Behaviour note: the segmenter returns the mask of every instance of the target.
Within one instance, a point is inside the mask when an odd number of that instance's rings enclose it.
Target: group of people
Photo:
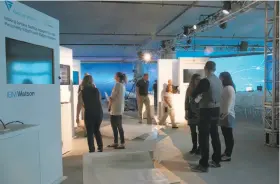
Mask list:
[[[231,156],[234,144],[233,131],[235,116],[234,108],[235,104],[235,86],[229,72],[222,72],[218,78],[215,74],[216,68],[216,64],[209,60],[204,67],[206,77],[202,79],[199,74],[194,74],[191,79],[189,86],[186,92],[185,105],[186,119],[190,128],[193,147],[190,153],[201,155],[201,158],[197,166],[192,167],[192,170],[198,172],[207,172],[210,166],[216,168],[221,167],[220,161],[231,161]],[[86,74],[80,87],[78,98],[76,123],[80,122],[79,117],[81,110],[84,109],[84,120],[87,133],[88,146],[90,152],[95,152],[93,137],[95,137],[98,147],[97,152],[103,152],[103,146],[102,137],[100,131],[100,126],[103,118],[103,114],[100,91],[94,86],[92,75]],[[125,149],[125,145],[124,132],[122,124],[122,116],[124,112],[125,100],[125,85],[127,81],[125,73],[117,72],[114,77],[116,82],[108,101],[108,109],[110,113],[110,119],[114,138],[114,142],[107,147],[118,149]],[[138,80],[136,87],[136,94],[138,109],[139,123],[142,123],[142,115],[143,105],[146,105],[147,119],[147,124],[152,124],[152,120],[150,108],[150,101],[148,96],[149,80],[149,74],[144,74],[142,79]],[[164,112],[159,122],[160,125],[164,125],[168,116],[170,116],[172,128],[178,128],[175,122],[175,113],[173,107],[172,98],[173,90],[172,81],[170,80],[163,92],[162,97]],[[221,144],[218,130],[218,126],[221,126],[222,133],[224,137],[226,148],[223,154],[221,154]],[[212,161],[209,163],[209,134],[211,137],[213,150]],[[120,145],[119,142],[119,135],[120,137]]]
[[[223,161],[231,161],[231,157],[234,145],[233,129],[232,131],[235,118],[235,113],[234,109],[235,103],[235,86],[229,72],[223,72],[217,77],[214,73],[216,70],[216,64],[209,60],[204,67],[206,78],[202,79],[199,74],[194,74],[191,79],[189,86],[186,92],[185,106],[186,114],[186,118],[190,127],[193,146],[192,150],[189,152],[192,154],[200,154],[201,158],[198,165],[192,167],[192,170],[196,172],[207,172],[209,167],[217,168],[221,167],[220,162]],[[221,153],[221,144],[218,130],[218,126],[221,126],[222,133],[224,137],[226,149],[222,155]],[[209,134],[211,137],[213,150],[212,161],[209,163]],[[196,132],[198,127],[198,133]]]

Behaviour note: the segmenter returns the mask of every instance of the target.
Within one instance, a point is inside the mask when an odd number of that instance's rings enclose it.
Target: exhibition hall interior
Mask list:
[[[0,103],[0,184],[226,184],[279,184],[279,1],[81,1],[6,1],[0,1]]]

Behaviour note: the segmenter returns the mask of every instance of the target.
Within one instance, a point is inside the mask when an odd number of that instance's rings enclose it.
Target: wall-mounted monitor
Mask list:
[[[192,75],[194,74],[198,74],[202,77],[200,78],[204,78],[204,69],[184,69],[183,72],[183,83],[190,83]]]
[[[60,85],[70,85],[70,67],[71,66],[67,65],[60,64]]]
[[[7,37],[5,38],[6,58],[6,70],[7,84],[54,84],[54,76],[53,53],[53,49],[25,42],[13,39]]]
[[[73,71],[73,85],[79,85],[79,72],[77,71]]]

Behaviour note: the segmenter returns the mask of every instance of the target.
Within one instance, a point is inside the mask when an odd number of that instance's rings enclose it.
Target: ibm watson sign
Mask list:
[[[8,91],[7,94],[7,98],[15,98],[30,97],[35,96],[35,92],[21,91]]]

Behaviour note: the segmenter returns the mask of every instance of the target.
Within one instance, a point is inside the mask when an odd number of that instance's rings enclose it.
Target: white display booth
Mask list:
[[[14,121],[22,121],[25,125],[9,124],[4,131],[0,124],[0,184],[54,184],[59,183],[63,180],[61,141],[61,118],[59,74],[59,21],[15,1],[1,1],[0,6],[0,99],[1,104],[0,109],[0,117],[4,123]]]
[[[72,83],[73,75],[73,54],[72,49],[67,48],[63,47],[60,47],[60,64],[68,67],[70,69],[66,71],[61,71],[67,73],[61,74],[60,78],[64,77],[68,80],[69,84],[64,85],[60,85],[60,93],[61,99],[60,97],[61,107],[61,117],[62,149],[62,154],[64,154],[72,150],[72,146],[73,128],[74,114],[73,99],[73,81]]]
[[[177,59],[162,59],[158,60],[158,107],[162,108],[158,108],[158,112],[160,119],[163,113],[162,100],[164,92],[163,88],[164,89],[168,82],[168,80],[172,80],[174,86],[178,86],[178,88],[180,92],[179,94],[174,94],[173,97],[173,102],[174,106],[176,123],[184,123],[186,122],[185,117],[185,97],[187,88],[189,84],[190,83],[184,83],[183,77],[184,70],[187,69],[193,70],[194,69],[203,69],[205,64],[208,60],[208,58],[181,58]],[[170,122],[169,118],[166,122]]]

